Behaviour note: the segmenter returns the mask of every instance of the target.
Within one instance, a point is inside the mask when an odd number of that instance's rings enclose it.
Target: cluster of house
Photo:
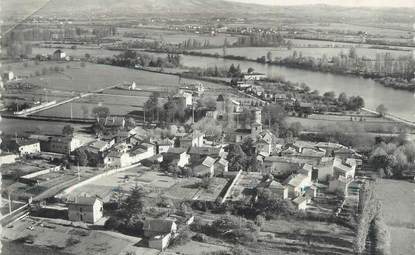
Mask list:
[[[321,187],[321,184],[325,185],[329,192],[336,193],[342,196],[348,196],[349,192],[348,188],[354,179],[356,169],[361,166],[361,155],[357,154],[354,150],[336,143],[316,143],[299,142],[287,145],[274,152],[270,156],[262,157],[264,168],[266,173],[282,174],[287,173],[293,173],[282,183],[276,183],[273,181],[275,187],[279,186],[282,199],[292,199],[295,205],[300,209],[305,209],[307,205],[316,194],[317,189]]]

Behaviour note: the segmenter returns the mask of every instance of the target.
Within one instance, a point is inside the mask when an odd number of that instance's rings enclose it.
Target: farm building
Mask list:
[[[102,218],[103,214],[103,202],[101,198],[95,197],[77,197],[74,202],[68,204],[68,219],[72,221],[79,221],[93,224],[97,222],[98,220]]]

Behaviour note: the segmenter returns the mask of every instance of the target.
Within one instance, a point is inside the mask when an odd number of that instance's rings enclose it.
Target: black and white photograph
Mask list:
[[[413,255],[415,250],[415,0],[0,0],[0,254],[5,255]]]

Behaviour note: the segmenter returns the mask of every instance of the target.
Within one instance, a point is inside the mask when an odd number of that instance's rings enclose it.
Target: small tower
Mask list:
[[[225,101],[223,95],[220,94],[217,99],[216,102],[216,108],[217,116],[219,116],[223,117],[223,116],[225,113]]]

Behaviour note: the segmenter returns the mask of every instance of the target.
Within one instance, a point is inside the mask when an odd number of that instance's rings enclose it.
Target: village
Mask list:
[[[8,238],[28,244],[34,244],[64,251],[83,248],[99,249],[83,239],[96,231],[111,233],[112,238],[121,232],[123,242],[128,243],[127,248],[119,250],[106,250],[107,254],[159,254],[191,241],[203,242],[219,234],[231,244],[241,244],[262,238],[257,228],[279,215],[317,219],[348,227],[356,219],[360,190],[369,179],[360,173],[367,158],[352,148],[335,142],[300,140],[298,123],[276,129],[286,111],[300,119],[317,112],[318,105],[313,104],[307,86],[295,87],[282,83],[278,87],[263,74],[250,70],[238,80],[232,80],[229,85],[242,94],[211,92],[200,82],[180,88],[166,100],[188,114],[182,114],[182,122],[175,120],[176,110],[169,122],[161,122],[159,106],[162,102],[154,92],[146,103],[147,108],[141,114],[112,115],[102,107],[90,127],[76,128],[67,123],[58,134],[31,133],[23,135],[2,135],[1,169],[3,181],[3,225]],[[245,223],[252,233],[243,233],[231,226],[235,220],[242,221],[235,216],[246,218]],[[116,89],[130,91],[140,91],[135,81]],[[47,104],[26,108],[25,114],[51,105]],[[57,49],[52,58],[67,59],[63,51]],[[5,82],[15,80],[11,71],[2,76]],[[51,241],[46,237],[62,231],[67,233]],[[226,245],[210,239],[209,244],[230,249]],[[319,247],[327,254],[334,254],[330,247]],[[342,253],[350,251],[346,244],[341,247]],[[236,246],[231,249],[254,249]],[[222,221],[225,229],[217,229]],[[41,235],[46,227],[49,235]],[[203,107],[194,108],[203,101]],[[78,231],[80,236],[68,233]],[[338,107],[332,99],[333,108]],[[255,222],[253,227],[247,220]]]

